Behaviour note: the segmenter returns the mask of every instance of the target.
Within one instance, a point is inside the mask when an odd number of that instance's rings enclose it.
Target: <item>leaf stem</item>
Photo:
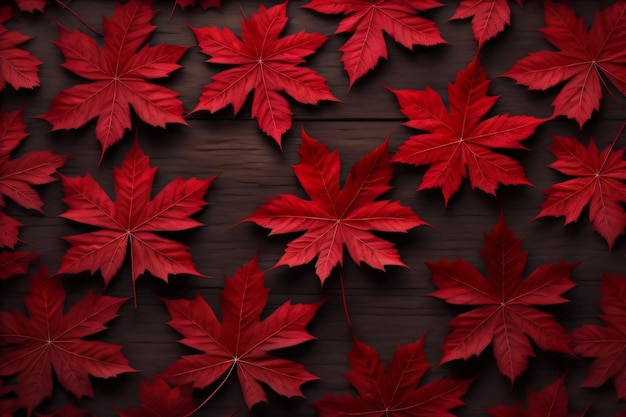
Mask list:
[[[70,13],[86,27],[95,34],[99,36],[102,36],[102,34],[96,30],[86,21],[76,12],[71,8],[60,0],[55,0],[55,2],[58,6],[67,11]]]
[[[344,283],[343,279],[343,275],[340,271],[339,275],[339,279],[341,288],[341,293],[344,312],[347,322],[348,325],[351,331],[353,331],[351,318],[350,317],[347,305],[347,301],[346,296]]]
[[[184,417],[189,417],[199,410],[201,408],[210,400],[215,396],[218,391],[222,388],[225,383],[229,378],[232,372],[236,365],[236,362],[233,362],[224,378],[211,394],[198,405],[195,409],[183,416]]]

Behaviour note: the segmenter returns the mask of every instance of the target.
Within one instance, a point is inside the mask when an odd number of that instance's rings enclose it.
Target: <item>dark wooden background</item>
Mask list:
[[[230,107],[213,115],[206,112],[195,113],[189,127],[171,125],[164,131],[134,120],[142,148],[159,169],[154,188],[155,193],[174,178],[219,176],[207,194],[208,205],[196,218],[207,226],[172,236],[189,246],[199,271],[216,278],[172,277],[170,286],[148,275],[138,279],[138,309],[129,302],[98,340],[122,344],[132,366],[143,372],[108,380],[94,380],[96,400],[84,399],[78,403],[101,417],[115,415],[114,410],[138,405],[139,381],[163,370],[181,355],[194,352],[176,343],[181,336],[167,326],[168,312],[156,296],[191,297],[198,291],[216,309],[225,274],[230,276],[259,249],[260,267],[269,270],[293,236],[266,237],[267,231],[250,223],[230,227],[253,212],[267,198],[286,192],[305,196],[290,168],[297,162],[301,126],[341,154],[343,179],[354,162],[389,136],[392,153],[414,131],[402,125],[405,120],[394,97],[383,85],[396,89],[432,87],[447,97],[447,84],[471,60],[476,48],[469,21],[448,22],[458,3],[454,1],[425,15],[436,21],[449,45],[407,50],[388,39],[389,58],[349,89],[338,49],[348,36],[332,34],[340,19],[299,8],[306,1],[292,0],[288,8],[289,22],[285,34],[305,29],[329,36],[328,42],[307,62],[324,76],[341,103],[322,102],[318,108],[292,102],[294,128],[283,137],[283,152],[250,121],[250,104],[235,118]],[[572,303],[544,309],[555,315],[568,331],[584,323],[598,323],[601,272],[626,273],[626,238],[620,237],[611,252],[585,216],[577,223],[563,228],[563,217],[530,221],[538,213],[544,189],[565,178],[545,166],[555,159],[547,148],[552,143],[551,134],[575,136],[585,144],[592,135],[602,149],[609,144],[625,120],[624,98],[613,90],[616,100],[605,92],[600,111],[580,130],[574,121],[559,118],[544,125],[525,144],[533,150],[509,153],[520,160],[534,186],[501,187],[497,198],[472,189],[466,181],[446,208],[439,189],[414,193],[425,170],[398,164],[389,197],[412,207],[431,227],[419,227],[406,234],[389,234],[409,268],[390,267],[385,274],[347,259],[343,271],[349,308],[358,338],[376,348],[386,363],[399,343],[413,342],[426,333],[427,360],[436,365],[442,356],[439,348],[449,331],[446,323],[465,308],[457,308],[426,295],[434,290],[425,262],[461,257],[484,271],[478,250],[483,247],[483,233],[492,230],[501,211],[517,236],[526,236],[524,247],[529,251],[528,272],[545,262],[582,261],[571,277],[578,285],[566,295]],[[322,289],[312,264],[291,269],[283,267],[267,271],[266,284],[271,290],[267,313],[286,300],[311,303],[331,295],[308,328],[317,340],[276,354],[300,362],[321,379],[303,386],[306,399],[286,399],[268,391],[270,403],[247,412],[237,380],[233,377],[197,416],[224,416],[239,408],[238,416],[315,416],[309,401],[317,401],[326,393],[337,395],[352,391],[343,374],[349,367],[346,356],[351,347],[350,333],[343,314],[337,270]],[[19,14],[6,26],[35,37],[23,46],[45,63],[41,67],[41,87],[31,91],[6,89],[0,93],[0,102],[8,111],[22,107],[30,136],[13,156],[39,148],[72,155],[60,172],[72,177],[90,172],[112,195],[112,169],[120,164],[133,141],[134,131],[108,151],[99,167],[100,148],[94,137],[95,121],[78,130],[49,133],[48,123],[31,117],[46,112],[55,94],[84,80],[60,67],[63,58],[51,41],[58,39],[57,23],[87,31],[75,18],[53,4],[42,14]],[[489,348],[479,358],[436,366],[427,374],[427,380],[445,376],[478,377],[464,398],[467,404],[453,412],[460,417],[488,415],[483,408],[525,399],[526,385],[538,391],[566,371],[571,410],[580,413],[591,403],[590,417],[610,416],[624,408],[610,383],[598,389],[578,389],[591,361],[540,351],[513,386],[499,372]],[[527,53],[551,47],[536,29],[544,26],[541,1],[527,1],[522,9],[512,2],[512,26],[484,47],[480,58],[493,82],[489,93],[502,96],[492,112],[549,116],[557,90],[530,92],[501,75]],[[260,3],[250,0],[223,0],[223,10],[179,9],[168,19],[173,0],[155,2],[161,11],[152,22],[158,26],[149,43],[165,42],[191,46],[180,62],[184,66],[163,84],[181,93],[186,112],[193,108],[208,77],[223,68],[205,63],[187,23],[196,27],[210,25],[227,26],[239,34],[242,10],[250,17]],[[60,182],[38,188],[45,202],[45,215],[29,212],[9,202],[7,212],[23,223],[21,250],[36,250],[51,271],[57,270],[67,245],[58,237],[85,232],[86,227],[57,217],[64,211]],[[90,289],[104,291],[102,277],[85,274],[63,277],[68,307]],[[108,0],[74,0],[70,6],[96,28],[101,28],[101,14],[111,16],[115,3]],[[0,309],[21,308],[21,297],[27,291],[24,277],[0,283]],[[121,296],[132,295],[128,261],[107,289],[107,294]],[[574,8],[590,25],[598,8],[610,1],[573,0]],[[46,401],[39,410],[50,411],[73,399],[57,383],[52,401]],[[195,393],[198,402],[211,392],[211,388]]]

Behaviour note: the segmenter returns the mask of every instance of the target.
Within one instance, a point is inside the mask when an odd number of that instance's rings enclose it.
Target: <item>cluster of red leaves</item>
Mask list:
[[[510,24],[510,9],[507,0],[462,0],[451,19],[472,18],[472,30],[479,47],[476,56],[448,87],[449,112],[436,90],[393,90],[410,127],[427,132],[408,139],[392,159],[386,141],[355,164],[341,189],[339,154],[302,132],[300,163],[292,167],[309,200],[287,193],[271,198],[246,219],[271,230],[271,234],[305,232],[290,243],[276,265],[304,265],[317,258],[315,269],[322,284],[343,260],[344,244],[353,260],[382,270],[389,265],[405,266],[393,244],[370,232],[405,232],[426,222],[398,202],[378,199],[391,188],[394,161],[429,166],[418,189],[442,188],[446,204],[467,175],[472,186],[494,195],[498,185],[530,184],[519,162],[493,149],[526,149],[522,144],[546,119],[505,114],[487,117],[499,97],[488,95],[490,81],[477,56],[483,45]],[[501,216],[480,252],[487,269],[486,277],[464,260],[427,262],[436,290],[431,295],[452,304],[476,307],[450,321],[452,330],[443,343],[441,364],[478,355],[491,344],[499,370],[513,382],[526,369],[533,342],[541,349],[595,358],[583,387],[598,387],[612,378],[619,398],[626,399],[626,277],[606,273],[601,288],[604,326],[586,324],[567,335],[554,317],[534,307],[568,302],[562,295],[575,285],[569,278],[576,265],[564,262],[539,266],[524,279],[527,253]],[[303,396],[301,385],[317,378],[301,364],[269,354],[314,339],[305,329],[323,303],[295,304],[287,301],[262,320],[269,293],[255,257],[225,280],[220,299],[222,322],[203,298],[162,300],[172,318],[169,325],[185,337],[180,342],[203,353],[184,356],[140,389],[141,405],[117,413],[121,417],[187,417],[196,411],[192,388],[205,388],[236,373],[248,408],[268,400],[261,383],[286,397]],[[64,238],[70,245],[57,274],[100,271],[107,285],[120,268],[131,245],[132,284],[145,271],[167,282],[169,274],[199,275],[185,245],[155,234],[202,226],[190,217],[207,205],[203,198],[214,179],[175,179],[151,199],[155,171],[137,141],[114,174],[115,200],[88,174],[75,178],[61,176],[67,211],[59,216],[100,229]],[[104,47],[100,47],[92,37],[59,24],[60,38],[55,43],[66,59],[63,67],[92,82],[62,90],[42,117],[56,129],[76,129],[97,117],[96,136],[104,152],[132,128],[130,107],[146,123],[164,128],[167,123],[186,124],[177,92],[148,81],[168,77],[188,48],[172,45],[146,46],[155,12],[150,1],[132,0],[116,6],[113,17],[103,19]],[[61,385],[77,397],[94,397],[90,377],[109,378],[133,370],[117,345],[84,339],[104,330],[127,299],[87,293],[64,314],[65,289],[43,266],[28,280],[29,294],[23,302],[27,314],[0,312],[0,376],[15,376],[16,385],[0,387],[0,413],[10,415],[22,408],[30,415],[53,390],[53,369]],[[290,105],[281,92],[307,105],[335,99],[323,77],[301,64],[327,41],[325,35],[301,32],[280,37],[288,22],[286,2],[244,17],[240,38],[228,28],[191,28],[208,62],[236,66],[217,73],[206,86],[194,111],[216,112],[231,104],[237,114],[253,90],[252,113],[261,129],[279,144],[292,123]],[[619,0],[599,13],[589,31],[571,7],[546,0],[544,37],[560,51],[539,51],[519,61],[505,75],[535,90],[565,84],[553,103],[555,114],[575,119],[581,127],[598,108],[607,79],[626,96],[626,0]],[[448,411],[458,406],[473,380],[437,379],[419,387],[430,366],[424,353],[424,339],[397,348],[387,367],[381,361],[377,351],[354,338],[346,377],[360,395],[325,396],[313,405],[321,417],[360,415],[415,415],[452,416]],[[623,150],[614,150],[619,135],[600,153],[592,139],[587,148],[575,139],[555,136],[551,150],[558,160],[548,166],[575,178],[549,187],[538,217],[565,216],[566,224],[576,220],[588,203],[591,223],[611,247],[626,228],[626,163]],[[345,15],[335,33],[353,33],[340,49],[351,86],[387,56],[384,32],[407,48],[445,43],[435,23],[417,14],[443,5],[435,0],[311,1],[303,7],[322,13]],[[32,186],[48,183],[69,157],[36,150],[14,159],[9,156],[26,136],[20,110],[0,115],[0,247],[15,248],[21,224],[4,213],[4,195],[25,208],[41,211],[43,203]],[[30,38],[1,25],[12,17],[9,7],[0,7],[0,88],[37,88],[40,61],[17,47]],[[488,409],[492,417],[567,416],[567,395],[563,377],[539,392],[528,391],[528,408],[501,406]],[[0,254],[0,280],[25,272],[35,254],[3,250]],[[220,0],[175,0],[174,7],[220,7]],[[44,11],[46,0],[15,0],[21,11]],[[88,411],[66,406],[48,417],[84,417]]]

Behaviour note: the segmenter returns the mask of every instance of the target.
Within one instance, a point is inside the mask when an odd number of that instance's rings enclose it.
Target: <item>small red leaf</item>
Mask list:
[[[472,29],[474,38],[478,43],[478,49],[480,50],[486,41],[491,39],[504,30],[505,26],[510,24],[510,15],[511,11],[508,4],[508,0],[461,0],[458,7],[450,20],[463,19],[472,18]],[[515,0],[521,6],[523,0]]]
[[[348,356],[351,368],[345,375],[360,396],[356,397],[346,394],[339,396],[326,395],[319,401],[312,404],[316,409],[320,417],[378,416],[395,417],[454,417],[448,411],[464,404],[460,397],[464,395],[473,380],[459,380],[451,378],[437,379],[419,387],[424,376],[430,367],[424,352],[424,338],[405,346],[399,345],[387,367],[382,363],[376,350],[355,339],[352,350]]]
[[[626,162],[623,149],[612,151],[619,136],[619,133],[610,146],[599,152],[594,140],[590,138],[587,149],[576,139],[553,135],[554,145],[549,148],[558,160],[547,166],[564,174],[575,178],[556,184],[544,191],[546,198],[536,218],[547,216],[565,216],[565,225],[574,222],[579,218],[584,207],[589,205],[589,218],[594,228],[607,242],[610,250],[619,235],[624,233],[626,226],[626,214],[621,203],[626,201]]]
[[[117,317],[117,311],[127,299],[96,295],[91,292],[74,304],[67,314],[63,315],[65,292],[58,280],[49,276],[43,265],[29,280],[29,295],[24,302],[29,317],[16,310],[12,313],[0,312],[0,347],[0,375],[17,375],[17,385],[15,389],[20,402],[30,415],[36,406],[46,397],[51,397],[53,387],[52,372],[53,368],[61,385],[71,392],[79,399],[84,396],[93,398],[94,394],[89,377],[108,378],[127,372],[134,372],[121,352],[121,346],[97,341],[82,339],[106,329],[105,323]]]
[[[216,381],[224,374],[235,368],[242,388],[245,401],[249,408],[258,403],[268,401],[260,383],[264,383],[277,393],[288,397],[303,396],[300,387],[305,382],[318,379],[298,363],[272,356],[267,352],[298,345],[315,338],[304,330],[322,304],[292,304],[288,300],[262,321],[261,316],[268,299],[269,289],[264,287],[264,273],[259,271],[256,257],[235,272],[234,277],[226,279],[220,298],[222,323],[218,321],[212,309],[198,294],[194,300],[164,300],[172,319],[168,324],[185,337],[181,343],[206,353],[185,356],[169,366],[162,375],[166,380],[178,384],[192,384],[194,388],[204,388]]]
[[[326,145],[308,136],[303,129],[301,146],[299,151],[301,162],[293,167],[296,176],[311,200],[306,200],[292,194],[282,194],[270,200],[244,221],[251,221],[263,227],[272,229],[271,234],[307,231],[303,235],[288,244],[284,254],[276,265],[287,265],[291,267],[309,263],[317,256],[316,269],[317,274],[323,284],[337,264],[342,265],[344,245],[355,262],[363,262],[377,269],[384,270],[386,265],[404,266],[393,244],[373,234],[369,230],[388,232],[405,232],[417,226],[426,224],[410,208],[402,206],[396,201],[375,199],[392,188],[387,184],[392,180],[393,166],[390,161],[387,140],[379,147],[365,156],[353,166],[342,190],[340,190],[340,160],[336,151],[328,152]]]
[[[587,31],[583,19],[576,16],[570,3],[556,3],[544,0],[546,28],[540,30],[546,39],[559,50],[535,52],[517,62],[504,76],[512,78],[519,84],[525,85],[534,90],[544,90],[562,83],[563,87],[553,102],[555,115],[562,115],[576,120],[581,127],[591,117],[594,110],[598,110],[602,96],[602,84],[612,83],[622,94],[626,95],[626,7],[626,0],[618,0],[613,4],[598,12],[589,31]]]
[[[577,355],[588,358],[595,358],[582,385],[586,387],[599,387],[610,379],[613,381],[617,394],[617,398],[626,399],[626,301],[626,277],[618,274],[604,274],[600,288],[602,298],[599,304],[604,313],[600,318],[605,322],[605,326],[587,324],[575,329],[571,334],[573,350]]]
[[[41,62],[27,51],[18,48],[16,47],[32,38],[15,31],[9,31],[5,26],[1,24],[8,20],[12,17],[10,6],[4,6],[0,8],[0,90],[5,88],[7,83],[11,85],[14,89],[26,88],[31,89],[40,85],[38,73]]]
[[[459,315],[448,324],[454,329],[444,341],[442,363],[478,355],[491,343],[500,371],[512,382],[527,369],[528,357],[535,356],[529,339],[533,340],[541,350],[550,350],[570,354],[569,339],[564,329],[553,316],[533,307],[537,305],[550,305],[568,302],[562,295],[576,285],[568,278],[576,265],[562,261],[554,265],[544,264],[537,268],[524,280],[523,275],[527,260],[527,252],[521,250],[523,239],[517,239],[502,217],[490,234],[485,234],[485,248],[479,252],[486,265],[487,278],[463,259],[452,262],[445,260],[427,264],[430,270],[433,282],[439,289],[430,295],[452,304],[476,306],[472,310]]]
[[[149,383],[144,381],[141,382],[140,391],[141,405],[136,409],[128,409],[124,411],[117,411],[120,417],[189,417],[195,409],[191,386],[177,386],[172,388],[161,378],[157,377],[154,381]]]
[[[257,119],[259,127],[281,147],[282,136],[292,125],[291,110],[287,101],[279,92],[283,91],[297,101],[307,104],[316,104],[321,100],[337,100],[330,91],[325,79],[309,68],[299,66],[306,56],[313,54],[328,38],[319,34],[300,32],[279,38],[288,21],[287,12],[287,2],[268,8],[262,6],[250,19],[243,17],[241,41],[229,28],[221,30],[216,27],[192,28],[197,39],[202,53],[210,56],[207,62],[222,64],[236,65],[236,67],[222,71],[212,76],[212,82],[205,86],[198,104],[193,112],[204,110],[215,112],[229,105],[233,106],[235,114],[239,112],[250,92],[254,90],[252,105],[252,116]]]
[[[30,252],[12,252],[4,250],[0,254],[0,280],[3,280],[11,278],[17,275],[21,275],[26,273],[29,266],[33,262],[38,258],[38,254]]]
[[[410,49],[417,45],[429,46],[446,43],[433,21],[416,15],[420,13],[444,5],[435,0],[361,0],[357,1],[347,0],[312,0],[303,7],[327,14],[337,14],[341,13],[345,16],[334,33],[354,32],[340,49],[343,53],[342,60],[345,70],[349,76],[351,86],[360,78],[376,66],[380,58],[387,59],[387,49],[384,33],[388,34],[397,42]]]
[[[155,232],[186,230],[203,225],[190,217],[207,204],[203,199],[215,176],[204,180],[178,178],[168,184],[154,199],[150,199],[157,168],[151,167],[148,156],[143,153],[136,141],[120,167],[114,170],[115,202],[111,199],[89,174],[76,178],[61,177],[65,195],[64,201],[69,208],[61,217],[100,228],[96,231],[83,234],[64,237],[72,246],[63,257],[58,273],[76,273],[88,270],[93,274],[99,269],[107,285],[125,260],[128,245],[130,244],[132,277],[133,282],[146,271],[167,282],[169,274],[188,274],[202,276],[195,268],[186,245],[158,236]]]

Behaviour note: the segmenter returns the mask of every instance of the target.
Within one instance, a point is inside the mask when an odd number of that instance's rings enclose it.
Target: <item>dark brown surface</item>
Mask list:
[[[264,200],[284,191],[304,195],[290,169],[297,161],[301,125],[314,137],[339,150],[344,178],[353,163],[389,136],[392,153],[414,131],[402,125],[404,118],[393,95],[382,87],[423,89],[427,84],[446,96],[446,85],[476,52],[469,21],[447,22],[457,2],[427,14],[437,22],[448,45],[409,51],[388,40],[389,58],[348,91],[348,79],[341,65],[339,48],[347,36],[332,36],[339,19],[299,8],[305,1],[293,1],[289,3],[287,33],[304,29],[328,35],[330,39],[308,62],[325,77],[341,103],[322,102],[319,108],[292,103],[295,127],[285,135],[283,152],[258,130],[256,121],[250,119],[250,103],[233,119],[231,107],[214,115],[202,111],[189,121],[191,128],[173,125],[162,131],[137,122],[140,145],[158,169],[154,192],[176,177],[220,175],[207,194],[208,205],[196,218],[207,226],[174,236],[189,246],[199,271],[217,278],[173,277],[169,286],[148,275],[138,279],[138,309],[130,302],[121,308],[121,315],[97,339],[125,345],[124,352],[141,374],[130,374],[111,380],[94,380],[96,400],[85,399],[79,403],[101,417],[114,416],[114,410],[138,404],[138,381],[162,370],[177,358],[192,351],[175,342],[181,337],[167,326],[168,313],[156,296],[191,297],[198,290],[216,310],[224,275],[230,275],[259,249],[260,267],[268,270],[277,260],[291,236],[266,237],[266,231],[250,223],[229,228],[255,210]],[[544,198],[541,191],[564,177],[546,167],[554,158],[548,150],[552,133],[577,137],[585,143],[591,135],[602,149],[609,144],[624,120],[623,96],[615,100],[605,93],[600,112],[580,131],[575,122],[561,118],[543,125],[525,144],[534,151],[511,153],[520,160],[534,186],[502,187],[497,198],[473,190],[466,181],[446,209],[440,190],[415,193],[424,170],[398,165],[389,197],[410,206],[433,227],[420,227],[405,235],[389,234],[409,268],[390,267],[385,274],[346,260],[343,270],[349,307],[357,337],[379,350],[383,361],[388,361],[398,343],[406,344],[426,334],[427,360],[436,365],[442,356],[439,347],[449,330],[446,323],[463,310],[426,296],[434,289],[424,262],[461,257],[484,271],[478,251],[483,245],[483,234],[494,226],[501,211],[517,236],[526,236],[524,248],[530,251],[527,272],[545,262],[582,261],[571,278],[579,285],[566,295],[573,302],[546,310],[555,314],[568,331],[584,323],[598,323],[601,272],[626,273],[626,237],[619,238],[611,254],[586,217],[563,229],[563,218],[546,218],[532,222]],[[20,14],[7,25],[35,38],[23,46],[41,60],[41,87],[31,91],[2,90],[0,100],[7,111],[23,107],[30,135],[14,156],[39,148],[72,155],[61,172],[71,177],[89,172],[112,194],[112,167],[119,166],[136,133],[128,133],[123,141],[112,147],[99,167],[100,148],[94,137],[94,122],[78,130],[49,133],[48,123],[31,117],[46,112],[53,97],[62,89],[85,81],[60,67],[62,55],[50,42],[59,38],[55,21],[87,31],[78,21],[54,5],[44,14]],[[312,416],[316,413],[306,402],[319,400],[325,392],[337,395],[352,391],[344,377],[351,340],[342,309],[337,270],[322,289],[311,265],[290,269],[283,267],[268,271],[265,284],[272,289],[267,313],[289,298],[297,302],[312,302],[331,295],[308,328],[317,340],[277,354],[297,360],[322,379],[302,387],[307,399],[284,399],[268,391],[270,404],[256,407],[251,416]],[[622,408],[610,383],[599,389],[578,389],[591,362],[540,351],[513,387],[499,372],[489,348],[478,358],[432,368],[426,380],[451,375],[478,378],[464,398],[468,405],[453,411],[458,417],[487,415],[483,408],[524,399],[526,384],[537,391],[567,370],[571,410],[579,412],[593,402],[589,417],[610,416]],[[512,27],[486,45],[480,57],[493,82],[489,93],[502,96],[492,112],[548,116],[556,90],[532,94],[509,79],[498,77],[529,52],[551,47],[535,29],[544,26],[541,2],[528,1],[523,9],[512,3]],[[222,68],[206,63],[186,22],[193,26],[226,25],[239,34],[242,8],[249,17],[259,2],[223,0],[223,11],[176,10],[170,21],[168,16],[173,0],[156,2],[161,12],[153,22],[158,28],[149,43],[166,42],[192,46],[180,62],[184,67],[163,83],[180,92],[186,111],[192,110],[208,77]],[[65,210],[59,182],[39,188],[45,203],[45,217],[10,204],[6,210],[24,224],[20,238],[34,246],[51,271],[57,270],[67,245],[58,237],[87,231],[83,226],[57,217]],[[222,416],[240,408],[239,415],[248,415],[235,377],[197,416]],[[69,305],[89,290],[103,291],[102,277],[85,274],[63,278]],[[101,27],[101,14],[112,16],[113,1],[75,0],[71,7],[97,28]],[[4,311],[19,306],[26,288],[24,277],[0,283],[0,306]],[[132,292],[128,261],[106,291],[110,295],[129,296]],[[572,1],[577,12],[590,24],[600,1]],[[40,409],[49,411],[72,399],[57,383],[52,401],[46,401]],[[198,402],[212,390],[196,391]]]

